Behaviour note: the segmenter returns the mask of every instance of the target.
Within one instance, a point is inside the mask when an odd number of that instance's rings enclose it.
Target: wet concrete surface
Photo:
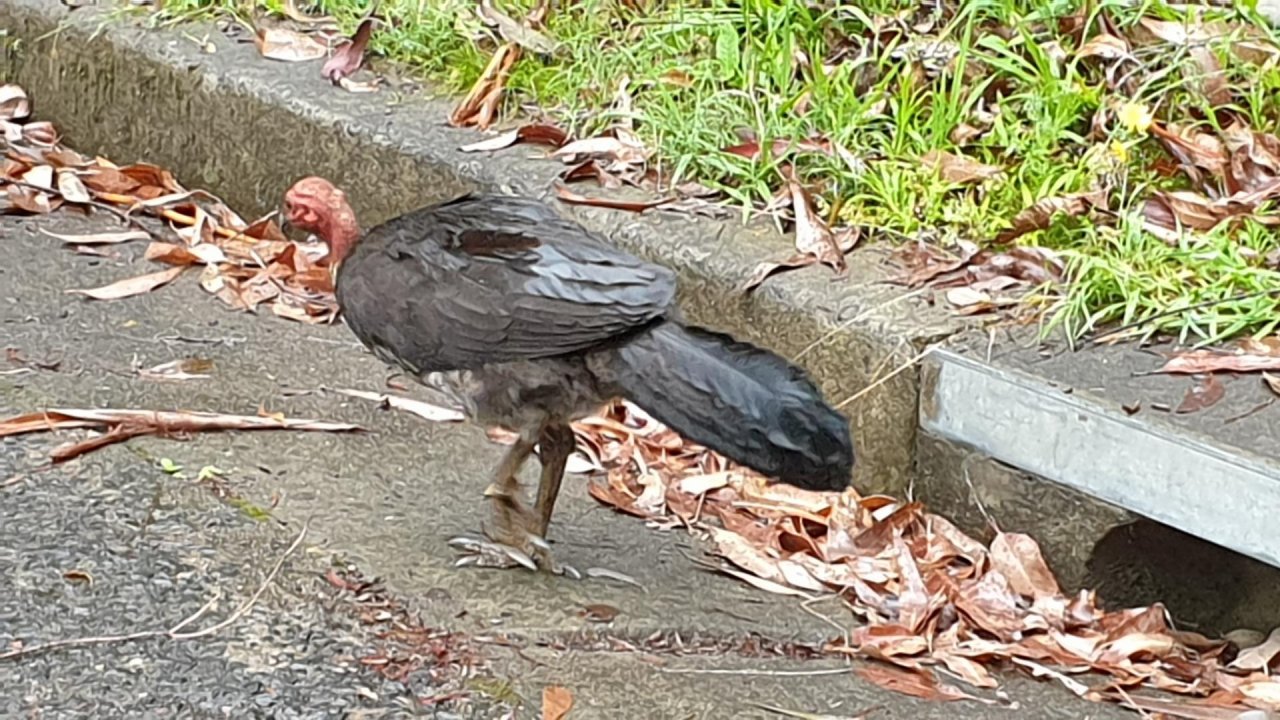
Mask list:
[[[298,561],[338,553],[385,585],[428,625],[484,638],[500,636],[523,652],[490,646],[494,667],[526,701],[525,718],[546,683],[568,685],[582,700],[581,717],[767,717],[753,702],[803,709],[884,705],[891,717],[942,718],[1014,716],[1012,709],[971,704],[933,704],[893,695],[853,677],[810,674],[828,665],[765,655],[789,643],[818,643],[835,634],[832,626],[802,610],[794,600],[768,595],[696,567],[703,546],[683,532],[662,532],[598,506],[586,495],[581,477],[567,480],[550,538],[563,559],[580,567],[601,566],[633,575],[646,590],[602,580],[574,581],[520,572],[453,569],[445,538],[476,527],[485,514],[480,490],[502,450],[466,424],[442,426],[319,390],[322,386],[382,390],[388,371],[338,326],[316,327],[228,311],[187,277],[148,295],[112,302],[94,302],[64,293],[154,269],[140,258],[142,244],[117,246],[118,259],[105,261],[70,253],[35,227],[64,232],[115,229],[111,222],[62,216],[0,222],[9,260],[0,270],[0,333],[29,360],[61,359],[58,369],[0,376],[0,413],[52,407],[177,408],[255,414],[260,410],[358,423],[370,431],[362,434],[280,432],[201,434],[186,442],[151,437],[108,448],[5,488],[5,560],[29,591],[6,609],[0,632],[31,642],[171,621],[199,608],[212,585],[230,584],[244,593],[300,523],[310,520],[309,550]],[[302,597],[281,611],[265,601],[236,633],[266,624],[272,646],[302,659],[255,682],[242,681],[258,661],[210,640],[197,646],[149,645],[140,662],[151,669],[131,686],[112,679],[111,703],[145,715],[148,703],[175,704],[167,678],[193,676],[191,700],[248,708],[242,716],[271,716],[250,708],[276,682],[325,683],[326,689],[279,695],[281,704],[306,717],[322,717],[329,707],[361,707],[354,688],[361,683],[385,702],[389,692],[367,675],[327,673],[332,657],[351,655],[350,642],[335,630],[303,637],[284,618],[299,612],[310,628],[327,628]],[[101,665],[132,673],[140,646],[113,646],[20,660],[19,685],[28,707],[77,708],[98,698],[92,684],[76,688]],[[1010,678],[1007,689],[1020,706],[1017,717],[1109,717],[1120,710],[1081,703],[1057,686]],[[155,467],[162,457],[193,471],[210,464],[221,469],[241,500],[223,505]],[[215,363],[209,380],[165,383],[139,379],[129,370],[187,356],[207,357]],[[82,604],[83,625],[60,609],[78,589],[60,574],[83,563],[112,600]],[[136,560],[137,525],[158,491],[164,507],[163,555]],[[31,436],[4,442],[6,473],[25,473],[40,462],[53,438]],[[599,652],[654,640],[707,649],[707,656],[682,657],[667,650]],[[607,625],[590,624],[579,611],[591,602],[609,604],[621,613]],[[179,577],[204,552],[227,573]],[[281,528],[254,520],[273,503]],[[819,608],[840,624],[851,620],[838,608]],[[293,572],[314,585],[321,568]],[[765,648],[743,656],[741,646]]]

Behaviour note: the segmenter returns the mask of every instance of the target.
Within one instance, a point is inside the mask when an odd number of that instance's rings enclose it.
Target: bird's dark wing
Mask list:
[[[400,216],[369,231],[342,265],[338,280],[339,301],[352,331],[375,350],[419,372],[471,368],[488,363],[544,358],[587,350],[618,338],[665,316],[674,300],[675,276],[669,269],[645,262],[605,244],[537,201],[501,196],[472,195]]]

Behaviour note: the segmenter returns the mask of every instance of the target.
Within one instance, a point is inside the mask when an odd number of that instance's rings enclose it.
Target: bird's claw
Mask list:
[[[464,554],[453,563],[455,567],[511,568],[519,566],[535,572],[542,569],[555,574],[578,580],[584,576],[574,567],[556,562],[552,556],[550,544],[543,538],[531,534],[526,537],[526,544],[532,548],[532,553],[510,545],[472,536],[458,536],[447,540],[450,546]]]
[[[454,563],[455,567],[469,566],[501,568],[510,568],[519,565],[531,571],[538,571],[538,564],[529,554],[517,548],[503,544],[468,536],[461,536],[449,539],[449,545],[465,554]]]

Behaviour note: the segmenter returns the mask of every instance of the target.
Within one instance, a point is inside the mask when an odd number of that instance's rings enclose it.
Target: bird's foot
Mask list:
[[[535,572],[540,570],[575,579],[581,579],[582,575],[576,568],[556,562],[549,545],[543,538],[528,533],[523,543],[516,544],[468,535],[454,537],[448,541],[450,546],[462,554],[453,565],[461,568],[467,566],[508,569],[522,567]]]

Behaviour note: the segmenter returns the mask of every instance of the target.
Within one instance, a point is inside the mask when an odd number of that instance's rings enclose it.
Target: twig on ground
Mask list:
[[[298,548],[307,534],[309,523],[305,523],[288,548],[282,553],[255,592],[227,618],[207,628],[191,632],[180,632],[203,616],[222,595],[218,590],[200,609],[166,630],[155,629],[126,634],[87,637],[58,640],[0,653],[0,661],[14,659],[61,648],[127,642],[136,640],[163,637],[172,640],[188,640],[212,635],[228,627],[248,613],[280,572],[284,563]]]

